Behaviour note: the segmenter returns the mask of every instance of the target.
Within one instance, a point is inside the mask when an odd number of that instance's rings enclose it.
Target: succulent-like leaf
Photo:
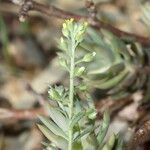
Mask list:
[[[122,55],[123,56],[125,60],[130,60],[130,56],[129,52],[128,52],[125,44],[114,35],[110,32],[106,30],[102,30],[102,32],[107,40],[108,46],[109,44],[111,48],[115,57],[115,62],[120,62],[121,59],[122,61],[121,53]]]
[[[68,137],[64,131],[60,128],[53,122],[48,118],[40,116],[39,117],[40,119],[45,126],[52,132],[56,135],[60,136],[66,139],[67,141],[68,139]]]
[[[85,116],[85,112],[83,111],[81,112],[80,112],[73,116],[72,120],[71,121],[70,128],[72,128]]]
[[[150,10],[150,2],[146,2],[148,3],[144,3],[146,4],[142,6],[142,9],[143,15],[142,19],[145,23],[146,24],[149,26],[150,26],[150,12],[149,14]]]
[[[67,71],[68,69],[68,65],[66,59],[62,58],[60,58],[59,61],[60,65],[66,69]]]
[[[116,142],[115,146],[115,150],[122,150],[123,148],[123,142],[120,136],[118,136]]]
[[[38,125],[39,128],[42,132],[48,139],[50,141],[51,141],[56,144],[56,146],[63,150],[66,150],[68,146],[68,142],[63,138],[59,136],[53,134],[48,128],[41,125]]]
[[[89,53],[84,56],[82,60],[84,62],[91,62],[94,58],[94,57],[96,54],[96,52],[92,52],[94,53]]]
[[[51,118],[64,132],[68,131],[68,118],[66,118],[59,108],[56,108],[49,105],[48,110],[49,114]]]
[[[7,28],[5,24],[4,19],[3,20],[2,16],[0,16],[0,32],[1,36],[0,36],[2,43],[5,49],[8,45],[8,33]]]
[[[49,92],[48,90],[49,95],[52,100],[59,100],[61,97],[59,93],[55,88],[51,87],[50,86]]]
[[[116,136],[113,134],[109,139],[102,149],[103,150],[113,150],[114,144],[115,144]]]
[[[83,150],[83,148],[81,142],[82,141],[77,141],[73,143],[73,146],[72,150]]]
[[[90,127],[87,127],[82,131],[81,132],[74,140],[75,141],[81,138],[90,133],[94,130],[95,130],[93,126],[88,126]]]
[[[96,110],[92,108],[88,108],[86,112],[86,114],[88,118],[93,120],[94,119],[95,119],[97,114]]]
[[[103,117],[103,121],[101,126],[97,135],[97,140],[100,148],[101,146],[103,141],[105,136],[106,136],[107,131],[109,126],[110,120],[110,119],[109,115],[107,111],[105,111]]]
[[[67,41],[65,41],[63,37],[61,37],[59,47],[60,49],[66,51],[67,53],[68,47]]]
[[[100,84],[95,84],[94,86],[101,89],[109,89],[115,86],[125,78],[129,72],[127,71],[129,70],[125,70],[121,72],[119,73],[121,74],[119,74],[113,78],[108,80],[109,81],[106,81],[102,83],[99,85]]]
[[[92,133],[88,134],[88,135],[81,138],[83,149],[84,150],[96,150],[97,148],[97,141],[95,136],[94,133]]]
[[[79,77],[84,73],[85,69],[85,67],[76,67],[74,73],[74,75]]]

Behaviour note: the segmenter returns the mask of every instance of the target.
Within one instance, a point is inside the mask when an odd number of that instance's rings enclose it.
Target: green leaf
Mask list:
[[[84,62],[91,62],[94,58],[96,54],[96,52],[92,52],[94,53],[89,53],[84,56],[82,60]]]
[[[61,109],[60,111],[59,108],[55,108],[49,105],[48,110],[50,116],[53,121],[65,132],[69,131],[68,130],[68,126],[69,122],[68,124],[68,118],[65,117],[63,113],[62,115]]]
[[[3,45],[5,49],[7,48],[9,40],[8,39],[8,33],[6,25],[2,17],[0,15],[0,37]]]
[[[123,70],[124,70],[125,67],[124,62],[120,62],[115,64],[112,63],[110,67],[109,67],[104,70],[98,69],[91,71],[88,72],[88,75],[92,75],[93,77],[93,74],[95,78],[95,75],[97,79],[107,78],[106,77],[112,78],[113,75],[119,73]]]
[[[102,149],[103,150],[113,150],[113,149],[115,142],[116,136],[113,134],[109,139]]]
[[[85,67],[76,67],[74,73],[74,75],[80,77],[82,74],[83,76],[84,70],[85,72]]]
[[[104,81],[104,82],[100,84],[96,84],[93,86],[101,89],[107,89],[111,88],[115,86],[125,78],[129,72],[127,71],[129,70],[123,70],[123,71],[118,74],[118,75],[113,78],[108,80],[109,81]]]
[[[56,146],[63,150],[66,150],[68,146],[68,142],[63,138],[59,136],[55,135],[47,128],[41,125],[38,125],[39,128],[42,132],[48,139],[50,141],[56,144]]]
[[[60,65],[66,69],[67,70],[68,70],[68,66],[67,62],[64,58],[60,58],[59,61]]]
[[[77,141],[73,143],[73,147],[72,150],[83,150],[83,149],[82,145],[80,141]]]
[[[150,10],[150,2],[146,2],[148,3],[145,3],[144,7],[143,5],[142,8],[143,15],[142,19],[146,25],[147,24],[149,27],[150,25],[150,12],[149,14]]]
[[[48,91],[49,95],[49,97],[53,100],[57,100],[57,103],[59,101],[63,101],[65,98],[67,94],[67,93],[66,89],[62,86],[56,86],[56,84],[53,88],[51,85]]]
[[[121,139],[120,141],[117,145],[115,150],[122,150],[123,148],[123,143]]]
[[[99,131],[97,135],[97,139],[99,146],[100,148],[101,146],[103,141],[105,136],[106,136],[107,131],[109,126],[110,120],[110,119],[109,115],[107,111],[104,112],[104,113],[102,125],[99,130]]]
[[[96,130],[92,127],[94,126],[89,126],[85,128],[74,140],[75,141],[79,140],[79,139],[88,134],[89,134],[94,130]]]
[[[92,133],[88,135],[83,137],[84,138],[81,138],[83,149],[84,150],[96,150],[97,148],[97,143],[96,138],[94,134],[95,133]]]
[[[3,49],[2,48],[3,55],[6,61],[9,62],[10,62],[10,59],[8,49],[9,40],[7,27],[2,16],[0,16],[0,39],[2,43]]]
[[[66,53],[68,49],[68,45],[66,39],[65,41],[63,37],[61,37],[59,44],[59,48],[65,51]]]
[[[71,121],[70,128],[72,128],[85,116],[85,112],[80,112],[75,115],[73,117]]]
[[[122,55],[126,60],[130,60],[130,56],[129,52],[128,52],[125,44],[118,38],[110,32],[106,30],[102,30],[102,32],[107,39],[108,43],[107,41],[108,44],[111,48],[115,57],[115,62],[120,62],[118,61],[122,60],[122,58],[120,54],[122,54]]]
[[[90,36],[91,40],[92,38],[92,43],[96,43],[94,44],[101,46],[99,45],[104,45],[105,44],[102,38],[102,37],[97,30],[94,30],[94,29],[90,27],[90,29],[89,27],[87,31]]]
[[[122,150],[123,148],[123,142],[120,136],[118,135],[117,134],[115,146],[115,150]]]
[[[91,118],[92,120],[96,118],[97,113],[95,109],[91,108],[90,108],[88,109],[87,110],[86,114],[90,120]]]
[[[82,91],[86,91],[87,89],[87,87],[84,82],[83,85],[81,82],[79,85],[75,86],[75,90],[81,92]]]
[[[56,89],[52,87],[50,87],[49,92],[48,90],[49,95],[52,100],[59,100],[61,97]]]
[[[57,146],[53,143],[48,142],[50,143],[48,143],[44,142],[41,142],[42,146],[43,144],[45,148],[46,147],[44,150],[57,150]]]
[[[68,137],[65,132],[61,129],[53,122],[49,119],[45,117],[39,116],[40,119],[45,126],[52,132],[56,135],[60,136],[66,139],[67,141],[68,139]]]

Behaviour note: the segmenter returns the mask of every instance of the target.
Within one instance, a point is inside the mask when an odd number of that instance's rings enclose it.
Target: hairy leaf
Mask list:
[[[45,117],[39,116],[40,119],[44,125],[56,135],[60,136],[66,139],[67,141],[68,139],[68,138],[65,132],[60,128],[53,122],[49,119]]]
[[[38,125],[39,128],[42,132],[48,139],[50,141],[56,144],[56,146],[63,150],[66,150],[68,145],[68,142],[63,138],[59,136],[55,135],[47,128],[41,125]]]
[[[101,126],[97,135],[97,140],[99,144],[99,147],[101,147],[101,145],[107,132],[109,126],[110,120],[108,112],[104,112],[103,121]]]

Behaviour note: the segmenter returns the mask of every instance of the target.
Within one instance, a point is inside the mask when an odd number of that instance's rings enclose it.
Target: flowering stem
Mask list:
[[[75,57],[74,59],[75,51],[75,42],[73,38],[71,41],[71,55],[70,70],[70,86],[69,90],[70,88],[69,95],[69,118],[70,122],[73,116],[73,108],[74,92],[74,74],[75,60],[74,61]],[[72,127],[70,128],[69,129],[69,139],[68,150],[72,150],[72,145],[73,135],[73,131]]]

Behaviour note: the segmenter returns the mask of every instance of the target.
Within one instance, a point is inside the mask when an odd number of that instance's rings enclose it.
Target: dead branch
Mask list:
[[[48,115],[44,108],[40,107],[42,108],[31,109],[21,110],[10,109],[0,108],[0,120],[7,120],[11,119],[16,120],[32,120],[37,119],[37,115],[41,115],[46,116],[44,115],[48,116]]]
[[[100,29],[102,28],[112,32],[113,33],[118,37],[124,40],[126,40],[130,39],[130,41],[136,41],[140,43],[144,46],[150,46],[150,39],[146,37],[141,36],[131,33],[126,32],[116,28],[111,25],[100,20],[94,19],[91,18],[91,15],[88,16],[75,14],[67,11],[62,10],[54,6],[50,5],[49,6],[42,4],[36,2],[32,0],[26,0],[19,2],[16,0],[11,0],[16,4],[21,5],[21,7],[19,17],[21,21],[24,21],[28,15],[29,12],[32,11],[37,11],[46,15],[50,17],[52,16],[55,17],[62,19],[66,19],[73,18],[76,20],[86,20],[91,26],[95,28]]]

